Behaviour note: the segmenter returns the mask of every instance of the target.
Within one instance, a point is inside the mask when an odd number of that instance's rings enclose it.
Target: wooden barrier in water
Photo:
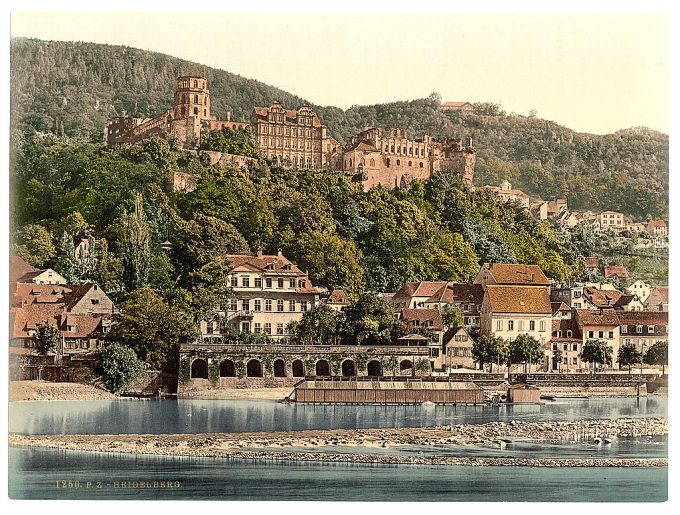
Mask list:
[[[432,380],[427,378],[412,379],[408,378],[370,378],[333,378],[333,380],[306,379],[296,384],[291,400],[301,403],[336,404],[422,404],[428,402],[436,404],[484,404],[484,393],[481,387],[471,382]]]

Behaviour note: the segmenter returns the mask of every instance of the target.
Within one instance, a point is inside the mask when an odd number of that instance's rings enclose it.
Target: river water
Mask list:
[[[667,468],[592,468],[481,467],[307,463],[120,455],[39,449],[11,448],[10,452],[9,497],[28,499],[170,499],[440,501],[660,501],[667,499]],[[640,398],[576,399],[550,402],[540,406],[310,406],[286,405],[268,401],[236,400],[57,401],[11,403],[10,432],[35,434],[73,434],[174,433],[272,431],[337,428],[406,427],[498,421],[550,421],[607,418],[667,416],[667,399],[662,397]],[[667,457],[667,438],[616,439],[607,447],[582,444],[514,443],[502,450],[482,446],[427,448],[412,446],[370,450],[408,454],[443,454],[477,456],[570,457]],[[366,452],[361,448],[335,448],[332,452]],[[154,481],[166,488],[140,488],[140,482],[153,486]]]

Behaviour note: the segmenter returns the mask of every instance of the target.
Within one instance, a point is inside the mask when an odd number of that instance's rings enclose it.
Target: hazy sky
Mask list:
[[[336,14],[118,13],[12,13],[11,35],[45,39],[120,44],[160,52],[220,68],[276,86],[321,105],[349,106],[421,98],[437,91],[445,101],[499,101],[507,111],[525,114],[536,108],[538,115],[582,132],[605,133],[633,126],[643,125],[669,133],[669,49],[667,16],[643,14],[520,14],[508,15],[468,14]]]

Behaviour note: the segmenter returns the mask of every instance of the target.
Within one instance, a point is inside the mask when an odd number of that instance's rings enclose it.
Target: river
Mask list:
[[[286,463],[271,461],[222,460],[94,453],[32,448],[11,448],[10,452],[9,497],[28,499],[178,499],[285,500],[458,501],[664,501],[667,497],[667,468],[592,468],[473,467],[406,465],[374,465],[346,463]],[[10,432],[37,434],[71,434],[178,433],[268,431],[311,429],[430,426],[439,424],[480,423],[495,421],[552,421],[605,418],[667,416],[667,397],[558,400],[539,406],[301,406],[249,400],[44,401],[11,403]],[[413,446],[372,452],[431,453],[483,456],[636,457],[667,457],[667,438],[617,439],[608,447],[572,443],[563,445],[518,442],[502,450],[479,446],[451,449],[424,449]],[[137,481],[154,487],[154,481],[166,488],[141,488]],[[332,452],[353,452],[336,448]]]

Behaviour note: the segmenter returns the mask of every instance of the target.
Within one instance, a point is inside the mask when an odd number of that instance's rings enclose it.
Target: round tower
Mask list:
[[[205,77],[197,76],[182,76],[177,79],[177,87],[174,99],[174,118],[176,119],[194,116],[203,119],[211,119],[209,90],[207,88],[207,81]]]

